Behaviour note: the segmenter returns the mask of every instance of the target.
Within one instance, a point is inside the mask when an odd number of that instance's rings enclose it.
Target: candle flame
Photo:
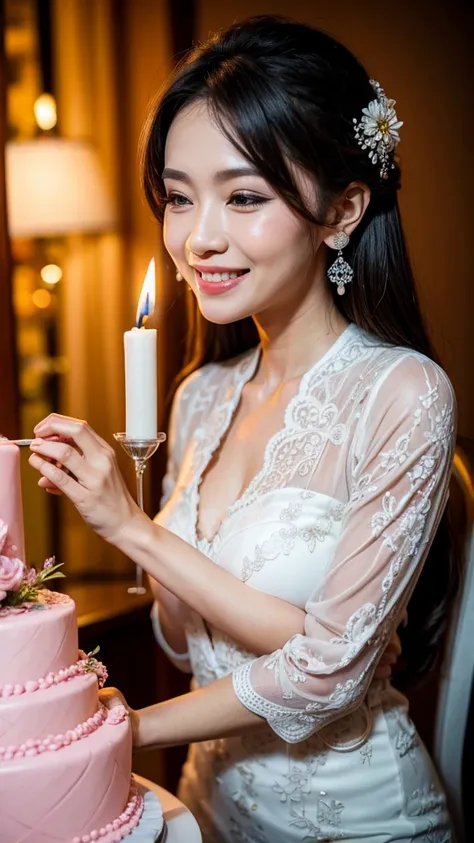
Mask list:
[[[149,264],[142,287],[137,308],[136,319],[136,323],[138,328],[142,327],[153,312],[155,308],[155,263],[153,257]]]

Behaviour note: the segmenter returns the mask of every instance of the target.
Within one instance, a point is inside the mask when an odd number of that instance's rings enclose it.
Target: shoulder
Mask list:
[[[385,346],[381,344],[373,346],[371,361],[372,374],[369,387],[365,395],[365,404],[358,415],[353,450],[357,463],[361,460],[364,454],[372,454],[377,451],[383,452],[397,440],[402,451],[410,442],[426,448],[430,443],[450,453],[454,446],[457,420],[456,403],[453,387],[447,375],[439,365],[423,354],[406,348]]]
[[[384,406],[403,407],[410,411],[420,407],[427,409],[435,404],[454,411],[456,407],[456,400],[452,385],[445,371],[431,359],[422,353],[404,347],[380,347],[375,355],[376,363],[376,374],[368,403],[376,402]]]
[[[372,346],[370,386],[365,393],[365,401],[357,416],[349,457],[352,474],[356,476],[377,460],[385,473],[405,464],[410,454],[427,454],[438,463],[449,466],[455,446],[457,418],[455,396],[449,378],[441,367],[425,355],[406,348],[384,346],[380,344]]]

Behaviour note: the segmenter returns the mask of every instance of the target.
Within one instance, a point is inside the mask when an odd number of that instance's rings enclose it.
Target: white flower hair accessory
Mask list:
[[[380,176],[384,181],[388,178],[389,170],[394,168],[393,157],[394,151],[400,140],[398,130],[403,126],[403,122],[399,121],[395,109],[395,100],[387,98],[380,84],[374,80],[369,80],[376,94],[376,99],[372,100],[362,111],[362,117],[359,121],[354,117],[355,137],[362,150],[369,149],[369,157],[373,164],[380,164]]]

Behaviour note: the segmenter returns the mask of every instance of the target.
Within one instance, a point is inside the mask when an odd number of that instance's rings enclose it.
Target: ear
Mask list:
[[[339,232],[344,231],[347,235],[351,235],[363,217],[369,204],[371,196],[370,188],[364,182],[352,182],[340,195],[332,204],[331,219],[330,217],[331,228],[327,228],[325,233],[324,242],[329,247],[334,248],[334,238]]]

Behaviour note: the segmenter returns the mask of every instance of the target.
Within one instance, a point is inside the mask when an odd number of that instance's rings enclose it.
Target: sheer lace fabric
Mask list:
[[[455,434],[455,400],[445,373],[426,357],[406,349],[387,347],[351,325],[330,349],[303,377],[298,390],[287,406],[281,430],[269,438],[258,474],[227,512],[213,540],[197,537],[200,480],[234,417],[244,385],[253,377],[259,363],[259,348],[227,364],[211,364],[194,373],[180,386],[174,404],[170,428],[170,452],[161,510],[157,520],[251,587],[292,602],[306,611],[305,634],[293,637],[280,651],[258,658],[189,610],[185,627],[194,682],[201,686],[231,672],[235,691],[242,703],[267,721],[255,754],[250,753],[246,737],[194,746],[182,780],[181,795],[198,815],[208,841],[297,841],[309,831],[323,839],[364,836],[359,799],[353,800],[354,777],[360,777],[358,765],[373,766],[373,787],[387,787],[379,815],[374,815],[373,798],[364,817],[373,816],[374,829],[390,829],[380,840],[410,840],[412,835],[437,833],[440,843],[451,841],[444,798],[434,771],[406,713],[406,707],[389,685],[383,691],[371,680],[379,658],[405,610],[446,502]],[[298,779],[305,808],[301,817],[282,783],[287,776],[292,794]],[[344,754],[337,750],[344,732],[357,751]],[[319,794],[339,790],[335,812]],[[373,725],[368,739],[364,738],[364,706]],[[397,823],[387,808],[389,795],[398,804]],[[318,770],[324,755],[324,774]],[[396,779],[401,789],[391,790]]]
[[[446,375],[432,361],[406,349],[385,347],[351,325],[324,357],[303,378],[297,394],[287,407],[283,429],[271,438],[262,459],[262,468],[239,500],[229,510],[213,542],[196,537],[199,480],[234,415],[244,385],[252,377],[259,362],[258,348],[231,365],[211,364],[191,376],[180,388],[173,415],[170,460],[164,487],[164,505],[158,520],[178,533],[244,581],[306,608],[305,635],[294,636],[279,652],[253,660],[243,653],[226,666],[215,652],[204,670],[204,682],[233,668],[234,689],[242,703],[265,719],[286,742],[300,741],[364,698],[377,662],[407,604],[446,501],[454,440],[454,396]],[[190,635],[195,635],[196,618],[190,619]],[[225,659],[229,654],[229,642],[225,642]],[[223,638],[217,635],[217,650]]]

